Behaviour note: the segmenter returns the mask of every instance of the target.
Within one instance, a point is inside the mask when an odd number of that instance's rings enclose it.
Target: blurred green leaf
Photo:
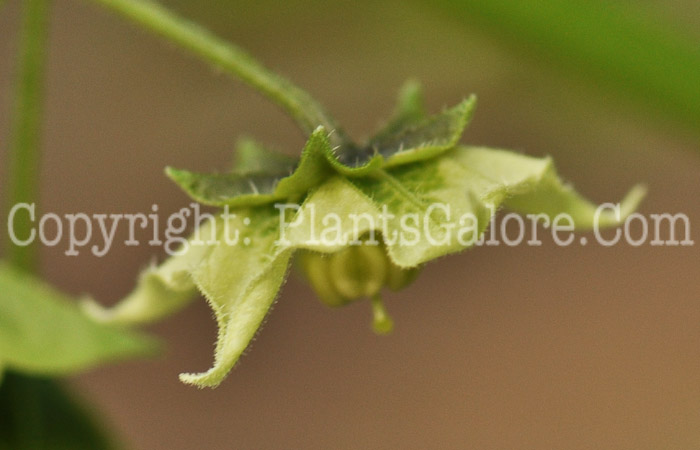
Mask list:
[[[68,392],[53,380],[30,377],[13,373],[7,373],[3,383],[0,387],[0,450],[107,450],[116,448],[111,438],[107,436],[92,414],[77,401],[74,395]]]
[[[544,0],[536,2],[523,2],[516,0],[482,1],[470,0],[432,0],[427,3],[472,26],[475,22],[487,29],[510,47],[541,57],[545,56],[548,62],[566,69],[571,73],[645,105],[651,110],[661,111],[700,132],[700,41],[682,33],[669,21],[665,22],[660,19],[661,15],[653,15],[635,3],[605,0],[574,2],[567,0]]]
[[[37,278],[17,270],[0,261],[0,365],[6,369],[41,375],[65,374],[80,371],[100,364],[131,357],[152,354],[156,348],[154,340],[134,333],[97,323],[81,312],[72,301]]]

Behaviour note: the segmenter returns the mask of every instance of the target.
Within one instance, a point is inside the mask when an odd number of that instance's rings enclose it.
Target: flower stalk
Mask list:
[[[348,144],[349,140],[334,120],[314,98],[288,80],[267,69],[242,49],[214,35],[210,32],[194,23],[180,17],[157,3],[145,0],[92,0],[125,18],[163,37],[169,42],[189,51],[193,55],[247,84],[286,111],[308,136],[320,125],[329,130],[335,130],[332,139],[335,145]]]

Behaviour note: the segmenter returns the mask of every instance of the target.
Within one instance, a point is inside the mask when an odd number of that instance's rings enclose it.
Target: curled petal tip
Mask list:
[[[198,373],[182,373],[179,375],[179,379],[182,383],[195,386],[201,389],[206,387],[213,388],[211,389],[218,387],[225,377],[226,373],[222,376],[219,374],[210,372]]]
[[[85,298],[80,301],[79,306],[82,311],[88,316],[97,322],[104,323],[108,323],[112,321],[113,315],[112,311],[108,308],[104,307],[92,299],[90,298]]]

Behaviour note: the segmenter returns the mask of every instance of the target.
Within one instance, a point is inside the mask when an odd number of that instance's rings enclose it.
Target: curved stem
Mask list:
[[[92,0],[176,44],[188,50],[198,57],[243,81],[283,108],[297,123],[308,136],[319,126],[325,127],[327,131],[336,130],[333,134],[340,144],[349,142],[336,123],[310,95],[286,79],[270,71],[241,49],[215,36],[205,29],[183,18],[179,17],[161,5],[147,0]]]
[[[15,96],[10,135],[10,139],[7,190],[9,209],[18,203],[33,203],[37,201],[39,186],[40,143],[45,59],[46,53],[45,49],[48,27],[48,12],[49,6],[47,0],[26,0],[24,6],[20,40],[21,44],[18,61],[18,75],[15,87]],[[35,270],[37,263],[37,249],[36,245],[24,246],[16,246],[9,243],[6,247],[8,258],[15,266],[31,272]],[[32,225],[28,215],[18,215],[13,226],[14,233],[21,239],[28,238]]]

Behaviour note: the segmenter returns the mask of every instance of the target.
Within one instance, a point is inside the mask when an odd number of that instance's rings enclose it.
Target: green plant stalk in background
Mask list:
[[[565,0],[544,0],[532,3],[514,0],[479,1],[475,0],[429,0],[430,7],[441,9],[461,21],[482,26],[508,46],[538,57],[546,57],[548,63],[558,65],[570,73],[603,86],[606,92],[624,96],[685,123],[700,133],[700,43],[652,15],[645,15],[637,3],[603,0],[576,2]]]
[[[69,449],[115,449],[112,438],[77,398],[58,381],[45,377],[75,372],[110,360],[152,352],[154,343],[132,334],[100,326],[84,318],[69,300],[34,276],[38,265],[37,246],[16,246],[8,243],[6,251],[10,264],[0,263],[0,305],[2,309],[0,332],[0,449],[16,450]],[[10,159],[6,199],[10,208],[17,203],[35,203],[38,199],[40,176],[41,132],[48,23],[50,4],[45,0],[25,0],[23,6],[18,68],[11,128],[9,154]],[[22,239],[28,236],[31,228],[29,217],[16,216],[13,230]]]
[[[27,0],[24,4],[20,39],[21,44],[18,62],[18,77],[16,83],[13,116],[10,134],[10,159],[7,188],[9,210],[15,203],[36,203],[39,187],[39,168],[44,79],[48,25],[49,2],[45,0]],[[58,384],[21,375],[9,375],[12,386],[7,385],[8,379],[0,392],[2,406],[0,410],[3,426],[12,429],[2,429],[1,445],[11,445],[20,448],[44,448],[49,444],[44,436],[45,418],[42,396],[38,388],[42,383],[46,390],[56,395],[65,396]],[[30,273],[35,272],[38,260],[36,246],[16,246],[8,243],[6,250],[9,261],[16,267]],[[23,238],[32,226],[28,217],[18,217],[15,229]]]
[[[41,127],[44,88],[43,84],[45,68],[45,46],[47,38],[49,1],[44,0],[28,0],[23,2],[24,8],[22,18],[21,39],[17,79],[10,135],[9,159],[10,158],[7,187],[7,199],[9,208],[18,203],[32,203],[38,201]],[[14,266],[31,272],[35,270],[37,262],[37,249],[36,245],[24,246],[6,245],[7,256]],[[21,240],[28,236],[31,225],[29,217],[21,214],[16,221],[15,230]]]

